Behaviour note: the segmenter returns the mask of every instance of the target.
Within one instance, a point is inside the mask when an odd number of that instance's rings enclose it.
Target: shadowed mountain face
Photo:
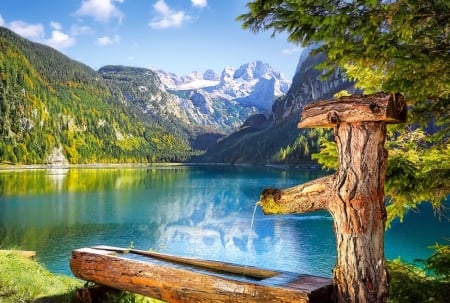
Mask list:
[[[233,133],[222,139],[204,155],[197,160],[201,162],[261,163],[284,163],[293,164],[303,161],[309,161],[311,153],[319,151],[319,137],[329,137],[330,133],[319,130],[298,130],[297,126],[302,108],[308,103],[317,100],[329,99],[336,93],[342,90],[354,91],[353,85],[341,71],[337,70],[326,78],[324,71],[318,70],[314,67],[325,59],[322,54],[311,56],[307,54],[301,57],[291,87],[285,96],[280,97],[273,103],[271,111],[266,120],[260,115],[252,116],[243,124],[239,131]]]
[[[314,56],[309,55],[300,59],[291,87],[284,98],[278,98],[272,107],[271,122],[275,124],[293,115],[298,116],[304,106],[308,103],[317,100],[324,100],[332,98],[334,94],[342,90],[353,90],[352,84],[341,70],[337,70],[327,77],[325,77],[325,72],[321,70],[315,69],[317,65],[324,61],[324,54],[319,54]]]

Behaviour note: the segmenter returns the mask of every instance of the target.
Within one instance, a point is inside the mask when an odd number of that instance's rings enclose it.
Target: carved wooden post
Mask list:
[[[386,123],[398,123],[406,121],[406,104],[400,95],[376,94],[374,95],[357,95],[312,103],[304,107],[299,127],[333,127],[339,158],[339,169],[334,175],[321,178],[292,188],[280,190],[268,188],[263,191],[260,200],[264,213],[269,214],[302,213],[322,209],[328,210],[334,219],[337,247],[337,262],[333,272],[334,294],[334,302],[378,303],[387,301],[388,289],[384,252],[384,237],[386,214],[384,199],[384,188],[387,153],[384,147],[386,132]]]

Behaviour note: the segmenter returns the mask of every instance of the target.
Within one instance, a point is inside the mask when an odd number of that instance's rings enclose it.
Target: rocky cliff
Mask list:
[[[351,82],[341,70],[337,70],[325,78],[325,71],[317,69],[316,66],[324,60],[324,55],[320,54],[313,56],[303,54],[300,58],[291,86],[285,97],[277,99],[273,104],[270,119],[271,123],[275,124],[293,115],[298,115],[301,111],[305,104],[315,100],[327,99],[332,98],[333,94],[342,90],[347,90],[352,91],[353,87]]]
[[[308,103],[315,100],[332,98],[334,94],[342,90],[353,92],[353,85],[341,71],[336,71],[327,77],[325,72],[316,68],[317,64],[321,63],[324,58],[321,54],[313,56],[306,53],[301,56],[290,88],[286,95],[278,98],[274,103],[268,116],[259,114],[249,117],[238,131],[233,133],[222,139],[204,155],[197,160],[203,162],[260,163],[297,163],[301,161],[310,161],[310,154],[319,150],[319,138],[330,136],[322,130],[299,130],[297,126],[302,108]]]

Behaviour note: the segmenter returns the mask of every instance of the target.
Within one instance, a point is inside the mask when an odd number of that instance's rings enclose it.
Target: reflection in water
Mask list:
[[[19,172],[0,172],[0,246],[14,246],[38,251],[39,260],[53,271],[70,274],[68,264],[71,251],[76,248],[102,244],[127,247],[132,243],[138,249],[151,249],[172,254],[224,261],[275,269],[330,276],[335,262],[335,243],[331,217],[324,212],[293,216],[263,216],[260,207],[256,209],[253,228],[251,222],[255,204],[262,189],[268,186],[286,188],[323,175],[319,170],[285,170],[270,168],[211,166],[188,167],[178,166],[153,168],[93,169],[70,169],[56,173],[43,170]],[[434,243],[435,239],[414,239],[410,242],[424,246]],[[404,237],[400,231],[395,237]],[[415,254],[414,258],[424,256]]]

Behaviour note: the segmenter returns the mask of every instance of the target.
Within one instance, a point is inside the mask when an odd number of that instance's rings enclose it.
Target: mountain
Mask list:
[[[31,42],[0,26],[0,162],[32,164],[51,163],[136,162],[182,161],[197,153],[197,149],[206,150],[220,138],[237,130],[243,125],[256,125],[267,119],[270,107],[277,96],[286,93],[290,84],[282,75],[267,64],[260,61],[245,64],[237,68],[227,67],[219,74],[211,70],[179,77],[170,73],[143,68],[109,65],[95,71],[47,46]]]
[[[221,133],[229,133],[238,129],[245,121],[249,117],[254,114],[269,113],[274,100],[287,92],[291,83],[279,72],[266,63],[256,61],[242,65],[236,69],[230,66],[224,68],[220,75],[210,69],[202,73],[196,72],[180,77],[174,74],[160,70],[155,71],[158,75],[166,91],[182,99],[190,100],[186,104],[192,104],[192,107],[184,106],[191,117],[195,117],[196,121],[204,126],[208,126]],[[189,108],[196,109],[196,113],[192,109],[189,113]]]
[[[191,143],[195,145],[198,136],[208,134],[225,135],[237,130],[251,115],[262,113],[267,113],[275,98],[287,92],[290,82],[284,79],[283,75],[276,71],[271,66],[260,61],[257,61],[243,65],[237,69],[226,67],[220,75],[211,70],[207,70],[203,73],[195,72],[179,77],[172,73],[159,70],[122,66],[106,66],[99,69],[99,75],[113,87],[119,88],[120,92],[126,98],[122,101],[134,109],[136,113],[149,122],[157,121],[171,132],[179,132],[191,138]]]
[[[230,101],[234,100],[243,106],[253,106],[260,111],[269,111],[274,100],[278,97],[287,93],[291,83],[283,75],[268,64],[261,61],[256,61],[242,65],[236,69],[230,66],[225,67],[220,76],[212,70],[208,70],[203,73],[195,72],[185,76],[178,77],[174,74],[165,72],[160,70],[156,71],[166,89],[173,92],[180,91],[188,92],[193,91],[212,98],[220,98]]]
[[[276,100],[273,105],[270,119],[273,124],[295,115],[299,115],[304,105],[312,101],[328,99],[332,98],[335,93],[344,90],[353,91],[353,84],[347,78],[345,74],[342,70],[337,69],[332,74],[326,75],[326,71],[317,69],[316,66],[325,60],[324,54],[311,55],[308,48],[301,54],[290,89],[284,98],[280,98]]]
[[[318,150],[321,138],[330,137],[331,133],[321,129],[298,130],[297,125],[301,110],[305,104],[314,100],[331,98],[334,93],[344,89],[352,91],[354,86],[339,69],[324,79],[324,72],[314,68],[323,60],[323,55],[302,54],[292,84],[269,65],[260,61],[251,62],[236,68],[228,66],[219,74],[209,69],[202,73],[196,72],[180,77],[171,73],[144,68],[108,65],[96,71],[46,46],[29,41],[0,26],[0,162],[32,164],[49,163],[73,163],[183,161],[189,159],[200,150],[207,150],[206,154],[196,157],[195,161],[235,163],[296,163],[309,158],[311,153]]]
[[[129,96],[106,80],[100,74],[88,67],[63,55],[50,47],[29,41],[0,26],[0,162],[30,164],[49,164],[116,162],[180,161],[188,158],[192,154],[186,135],[181,132],[168,132],[158,120],[150,122],[125,101]]]
[[[331,138],[332,132],[322,129],[298,129],[297,126],[302,108],[308,103],[320,99],[329,99],[336,93],[342,90],[354,91],[353,83],[347,79],[344,73],[339,69],[324,79],[325,75],[324,71],[316,69],[315,66],[324,60],[323,54],[311,55],[307,49],[301,56],[291,85],[287,93],[275,100],[270,113],[266,119],[260,115],[250,117],[237,132],[232,133],[218,141],[206,154],[195,160],[201,162],[228,163],[298,163],[309,160],[311,153],[317,152],[322,138]]]

